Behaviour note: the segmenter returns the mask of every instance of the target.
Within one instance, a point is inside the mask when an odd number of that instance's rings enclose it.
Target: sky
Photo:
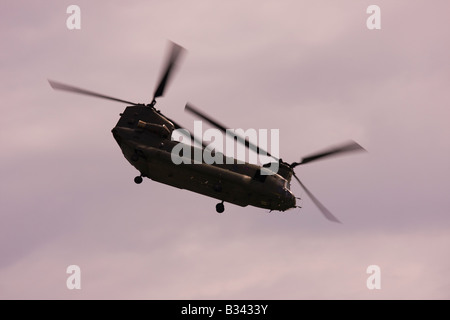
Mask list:
[[[0,299],[449,299],[450,191],[450,92],[448,0],[348,1],[205,1],[27,1],[0,0],[1,69],[0,172]],[[369,152],[332,158],[296,168],[296,173],[321,202],[344,223],[338,224],[326,220],[295,181],[291,185],[303,208],[280,213],[225,203],[225,213],[215,213],[216,200],[147,180],[138,186],[132,180],[138,173],[123,157],[111,133],[125,104],[51,90],[47,78],[132,101],[147,103],[152,99],[170,39],[188,50],[164,97],[156,105],[166,115],[192,130],[194,118],[182,110],[188,101],[232,128],[280,129],[280,156],[289,163],[314,152],[353,138]],[[81,8],[81,30],[68,30],[66,7],[74,4]],[[81,289],[68,290],[66,268],[75,264],[81,269]],[[381,30],[367,29],[368,5],[380,6]],[[368,266],[379,265],[381,289],[367,289]]]

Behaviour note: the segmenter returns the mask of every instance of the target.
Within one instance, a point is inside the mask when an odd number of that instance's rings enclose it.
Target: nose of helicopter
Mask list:
[[[119,127],[115,126],[111,131],[113,135],[114,138],[119,145],[120,146],[122,146],[123,142],[129,140],[135,131],[134,130],[130,128]]]
[[[119,145],[120,146],[121,144],[121,140],[122,142],[121,136],[118,129],[117,128],[113,128],[111,132],[112,132],[114,138]]]

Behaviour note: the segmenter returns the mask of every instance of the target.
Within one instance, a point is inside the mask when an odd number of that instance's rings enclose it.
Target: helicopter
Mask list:
[[[147,104],[135,103],[48,79],[50,86],[54,89],[120,102],[128,105],[120,115],[118,122],[112,130],[112,134],[127,161],[140,172],[134,179],[135,184],[143,183],[143,178],[148,178],[154,181],[214,198],[220,201],[216,206],[216,212],[221,213],[225,211],[224,202],[244,207],[249,206],[278,211],[284,211],[294,208],[301,208],[296,204],[297,199],[290,189],[290,184],[293,176],[326,219],[335,222],[341,223],[310,191],[295,174],[294,169],[298,166],[332,156],[355,151],[366,151],[357,142],[350,141],[304,157],[298,162],[287,163],[240,136],[235,134],[233,138],[246,147],[273,158],[271,162],[261,165],[244,162],[218,154],[225,161],[209,164],[205,162],[190,164],[175,164],[172,157],[172,150],[178,145],[182,143],[173,139],[172,132],[182,130],[192,141],[191,145],[181,145],[191,149],[190,156],[209,147],[200,141],[187,130],[155,108],[156,99],[162,97],[180,58],[186,49],[176,43],[170,42],[166,62],[153,95],[151,103]],[[188,102],[184,110],[199,117],[224,133],[229,133],[226,126],[218,122]],[[276,172],[267,172],[274,161],[276,165]]]

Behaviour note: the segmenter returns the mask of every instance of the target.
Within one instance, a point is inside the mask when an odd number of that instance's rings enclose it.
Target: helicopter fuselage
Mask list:
[[[189,134],[189,139],[204,148],[198,148],[172,139],[173,130],[183,129],[181,126],[163,115],[155,109],[156,99],[163,96],[166,87],[184,49],[171,41],[169,54],[159,81],[154,92],[152,101],[149,105],[139,104],[59,82],[49,80],[50,86],[55,89],[128,104],[112,132],[125,157],[140,173],[134,180],[138,184],[142,183],[144,177],[172,186],[221,200],[216,206],[217,213],[224,212],[224,201],[241,206],[253,206],[273,210],[283,211],[296,207],[296,198],[290,190],[290,181],[294,177],[326,219],[335,222],[340,222],[309,190],[293,171],[297,166],[345,153],[366,150],[357,143],[351,141],[302,158],[299,162],[287,163],[277,156],[272,155],[231,130],[234,139],[250,150],[256,151],[258,155],[268,156],[274,160],[262,166],[244,162],[225,156],[210,145],[206,146],[201,140]],[[223,133],[228,133],[229,129],[187,102],[185,110],[201,118]],[[180,130],[184,135],[188,136],[187,131]],[[195,155],[206,155],[207,159]]]
[[[172,149],[181,142],[171,140],[171,134],[175,127],[171,121],[154,108],[150,106],[133,106],[126,108],[118,122],[112,130],[113,135],[120,147],[125,158],[139,171],[141,176],[162,183],[175,187],[188,190],[229,203],[245,207],[249,205],[266,209],[283,211],[296,207],[296,199],[289,188],[292,175],[292,169],[282,167],[286,172],[281,171],[280,174],[261,175],[263,167],[248,163],[239,163],[235,160],[230,163],[229,158],[221,164],[208,164],[204,162],[188,164],[175,164],[172,158]],[[191,145],[192,150],[191,155],[196,154],[195,147]]]

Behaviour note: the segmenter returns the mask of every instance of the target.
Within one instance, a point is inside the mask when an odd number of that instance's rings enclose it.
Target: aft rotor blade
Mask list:
[[[218,129],[234,138],[239,142],[245,145],[246,147],[256,151],[259,154],[266,155],[275,159],[280,160],[270,154],[270,153],[256,145],[241,137],[232,132],[228,131],[226,126],[218,122],[196,108],[192,104],[187,103],[184,109],[203,119]]]
[[[318,208],[325,217],[327,219],[334,222],[341,223],[322,203],[312,194],[306,186],[302,183],[298,177],[294,174],[295,179],[298,181],[302,188],[303,188],[310,198]]]
[[[327,157],[349,152],[362,151],[367,151],[357,143],[353,141],[349,142],[339,146],[330,148],[321,152],[304,157],[300,162],[295,162],[291,164],[291,167],[294,168],[299,165],[305,164],[311,162]]]
[[[69,92],[81,94],[100,98],[119,102],[127,104],[135,105],[135,106],[139,104],[136,104],[136,103],[108,96],[84,89],[83,89],[69,85],[64,84],[56,81],[48,80],[51,87],[56,90],[68,91]]]
[[[163,96],[165,88],[169,82],[171,74],[175,68],[176,64],[180,57],[180,54],[186,50],[176,43],[170,42],[170,54],[165,65],[164,70],[161,77],[158,85],[154,93],[153,100],[158,97]]]

